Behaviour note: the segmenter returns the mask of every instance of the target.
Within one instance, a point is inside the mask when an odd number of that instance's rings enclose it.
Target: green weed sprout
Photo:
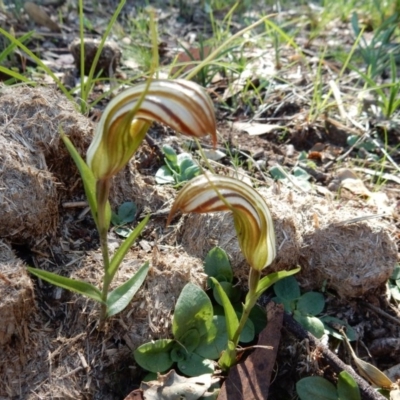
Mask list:
[[[107,105],[97,126],[95,135],[87,153],[87,165],[82,159],[68,138],[63,133],[61,136],[76,164],[82,177],[85,191],[99,235],[104,267],[103,285],[101,290],[91,284],[33,268],[28,268],[31,273],[53,284],[89,297],[101,304],[100,322],[121,311],[127,306],[145,279],[150,265],[146,262],[133,277],[119,287],[110,292],[110,285],[125,255],[148,221],[149,215],[133,230],[111,259],[108,252],[107,233],[110,225],[111,213],[108,200],[112,178],[126,166],[143,140],[149,127],[153,121],[160,122],[189,136],[200,137],[210,134],[216,143],[216,124],[213,106],[210,98],[202,88],[194,83],[182,80],[149,80],[147,82],[136,85],[120,93]]]
[[[359,387],[357,383],[347,371],[342,371],[338,376],[337,386],[336,386],[323,377],[318,376],[306,377],[297,382],[296,386],[296,390],[301,400],[316,399],[339,400],[361,400],[361,396]]]
[[[159,184],[168,184],[166,183],[179,184],[188,181],[202,172],[200,168],[193,159],[190,154],[184,152],[180,154],[176,154],[175,150],[170,145],[164,145],[162,149],[165,156],[164,160],[167,165],[160,167],[155,176],[156,182]]]
[[[276,256],[275,235],[272,218],[269,209],[261,195],[250,186],[233,178],[221,176],[204,174],[189,181],[179,193],[171,209],[168,223],[177,211],[184,213],[203,213],[219,211],[229,211],[233,213],[234,224],[241,250],[250,267],[248,286],[249,290],[246,296],[241,315],[239,319],[229,298],[218,280],[212,277],[210,279],[216,287],[224,309],[228,339],[228,346],[219,359],[219,364],[222,369],[227,370],[236,363],[237,348],[241,334],[252,310],[261,294],[272,285],[279,280],[299,272],[299,268],[288,271],[281,271],[273,273],[261,278],[261,271],[271,264]]]

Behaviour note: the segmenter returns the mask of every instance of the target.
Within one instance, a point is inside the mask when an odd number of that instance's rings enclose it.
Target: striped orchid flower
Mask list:
[[[97,126],[94,138],[87,152],[87,163],[97,180],[110,178],[121,170],[128,162],[133,155],[144,138],[148,129],[153,121],[162,123],[181,133],[198,138],[210,134],[215,146],[216,140],[216,123],[213,105],[211,100],[204,90],[198,85],[186,80],[153,80],[150,84],[146,83],[139,84],[120,93],[108,104]]]
[[[241,181],[228,177],[208,174],[196,177],[186,184],[184,188],[180,191],[171,209],[168,222],[178,210],[184,213],[203,213],[219,211],[232,211],[240,248],[250,266],[256,270],[260,271],[272,263],[276,255],[275,235],[273,221],[268,207],[261,195],[250,186]]]

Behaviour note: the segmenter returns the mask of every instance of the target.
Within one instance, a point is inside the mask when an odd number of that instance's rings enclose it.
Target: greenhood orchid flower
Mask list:
[[[168,220],[168,223],[174,214],[179,210],[183,213],[204,213],[218,211],[232,211],[236,230],[240,247],[247,261],[253,269],[260,271],[272,263],[276,255],[275,236],[273,222],[269,209],[261,195],[250,186],[239,180],[228,177],[207,174],[199,176],[188,182],[178,195],[172,207]]]
[[[145,83],[139,84],[120,93],[108,104],[97,126],[94,138],[87,152],[87,163],[97,180],[110,178],[124,168],[144,138],[151,122],[156,121],[164,124],[181,133],[198,138],[210,134],[215,146],[216,140],[216,125],[213,105],[210,98],[200,86],[192,82],[184,80],[154,80],[149,85]]]

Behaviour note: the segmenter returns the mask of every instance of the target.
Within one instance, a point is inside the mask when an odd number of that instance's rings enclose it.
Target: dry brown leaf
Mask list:
[[[32,21],[39,25],[46,27],[50,30],[54,32],[61,32],[61,29],[57,23],[53,21],[43,8],[32,2],[25,2],[24,8],[26,12]]]
[[[282,129],[286,129],[286,128],[280,125],[272,124],[264,124],[253,122],[235,122],[232,124],[235,129],[247,132],[249,135],[253,136],[265,134],[270,133],[274,131]]]

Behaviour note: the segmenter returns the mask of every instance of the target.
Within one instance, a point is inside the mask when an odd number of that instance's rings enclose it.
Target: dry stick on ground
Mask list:
[[[323,345],[320,341],[307,331],[291,316],[285,312],[283,322],[285,328],[298,339],[301,340],[308,339],[311,346],[319,350],[328,365],[337,373],[339,373],[344,370],[350,374],[357,383],[360,389],[362,400],[385,400],[385,398],[373,389],[367,382],[354,372],[354,370],[339,359],[336,355]]]

